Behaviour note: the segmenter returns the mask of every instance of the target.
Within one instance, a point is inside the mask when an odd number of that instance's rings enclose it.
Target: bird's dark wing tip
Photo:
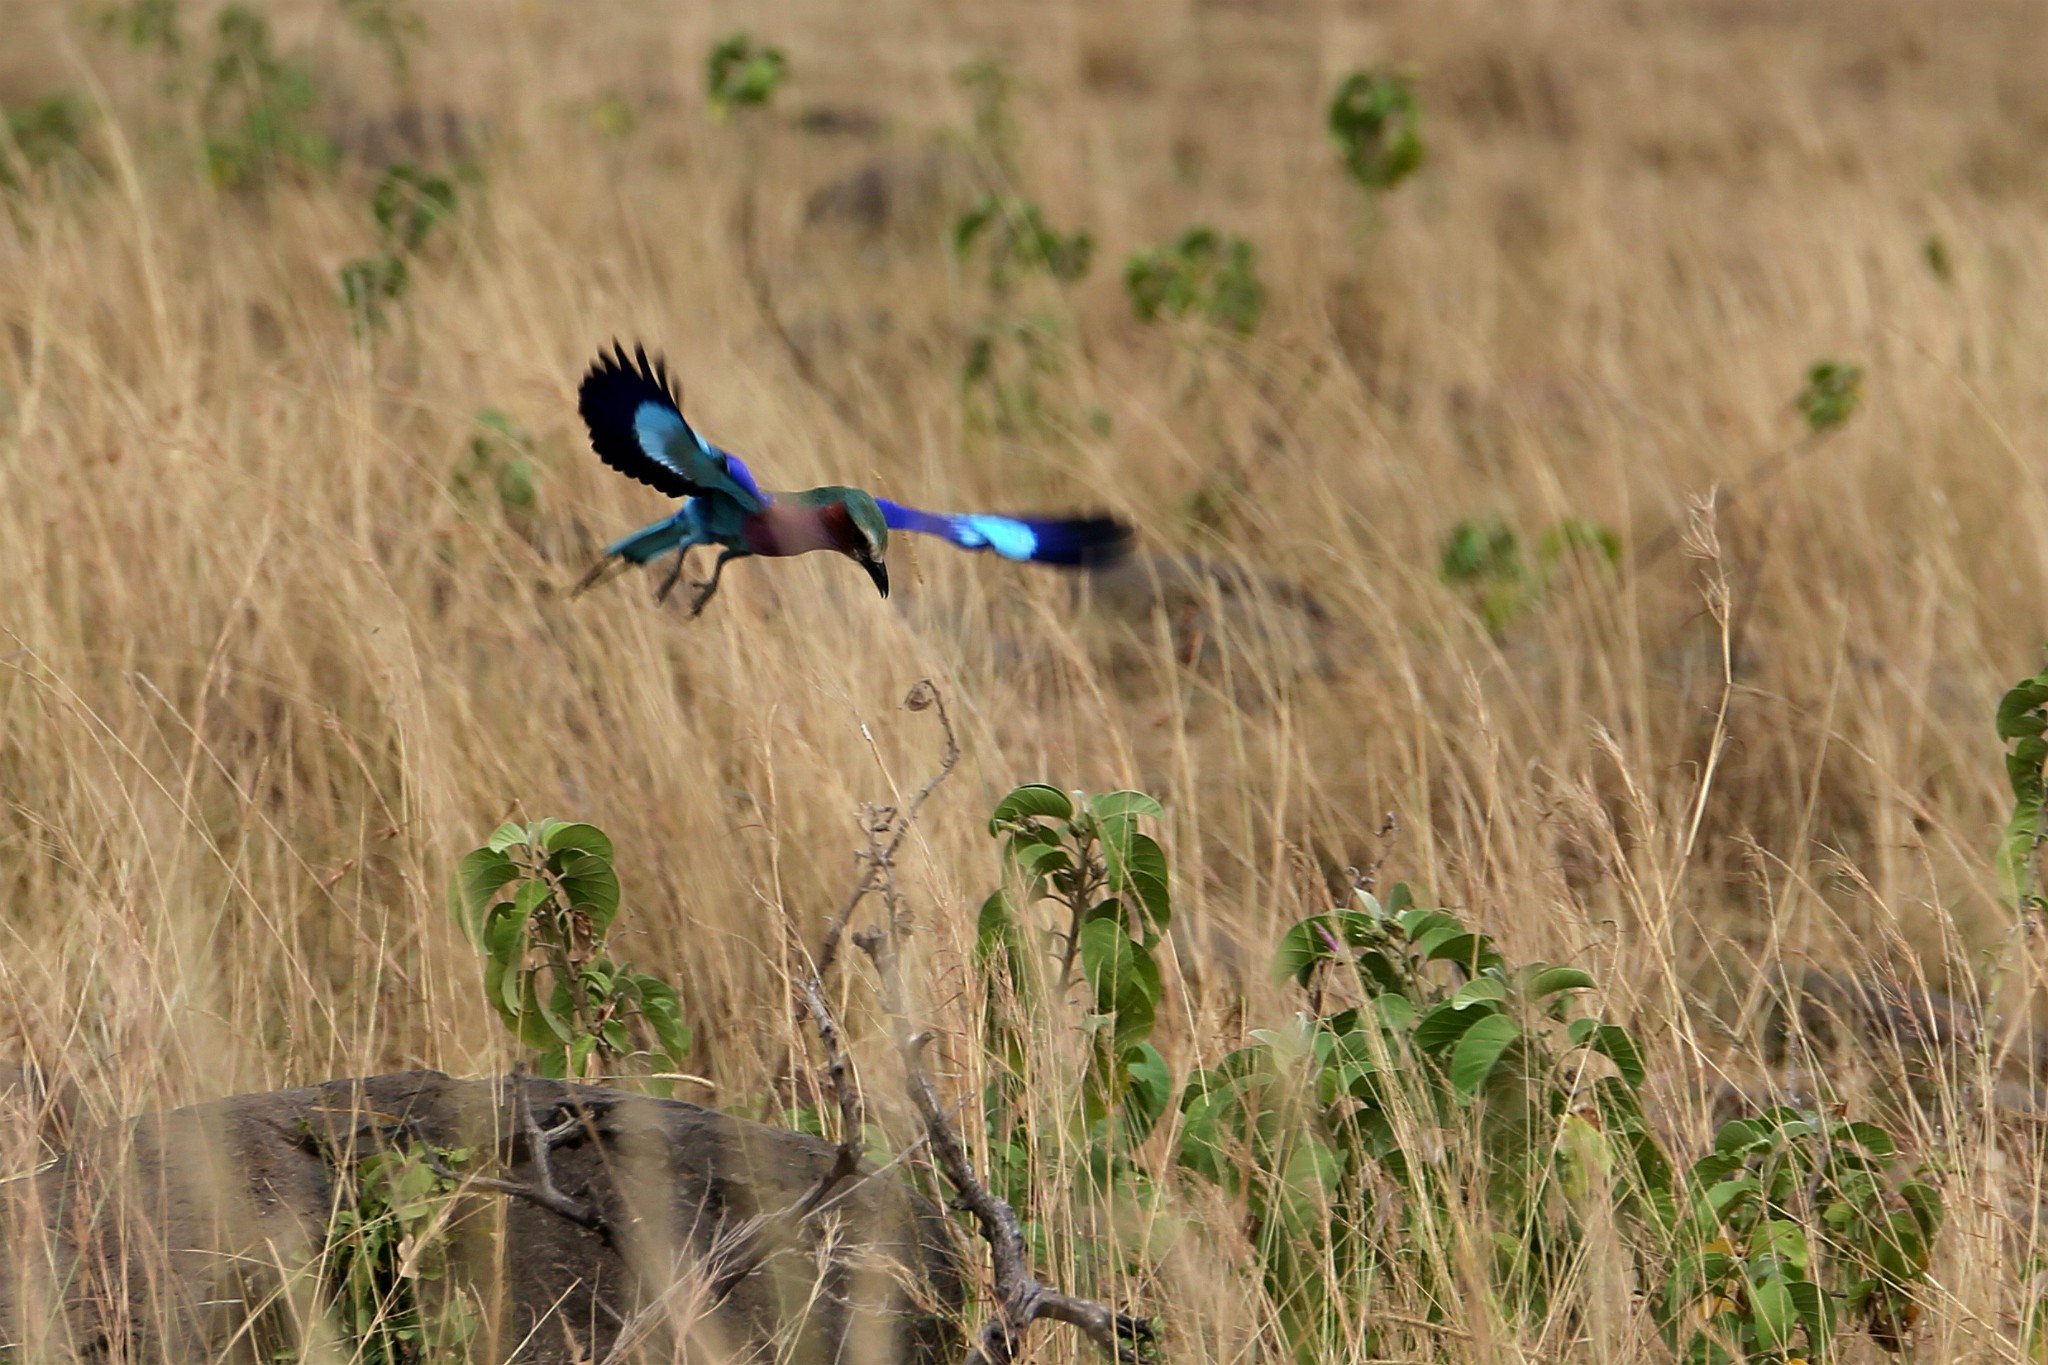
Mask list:
[[[579,385],[578,405],[594,449],[606,465],[673,497],[689,497],[696,489],[679,473],[651,455],[643,446],[635,422],[644,404],[655,403],[681,416],[678,397],[662,357],[650,360],[639,342],[630,358],[621,343],[614,337],[610,354],[601,349]]]

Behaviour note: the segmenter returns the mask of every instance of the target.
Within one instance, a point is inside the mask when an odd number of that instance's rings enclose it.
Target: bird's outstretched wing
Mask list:
[[[615,340],[612,354],[601,353],[582,379],[578,405],[596,453],[611,468],[677,498],[708,495],[729,497],[748,513],[759,511],[766,500],[745,467],[700,437],[683,418],[663,361],[651,361],[638,344],[631,359]]]
[[[1116,560],[1130,549],[1133,539],[1133,529],[1121,520],[1105,515],[1060,518],[1016,517],[987,514],[939,514],[912,508],[884,499],[876,499],[889,528],[939,536],[966,550],[989,550],[1007,559],[1066,567],[1093,567]]]

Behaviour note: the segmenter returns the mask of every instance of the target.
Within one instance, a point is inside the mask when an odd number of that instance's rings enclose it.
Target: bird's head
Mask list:
[[[836,487],[817,491],[828,496],[830,504],[844,509],[844,518],[833,518],[836,548],[864,568],[884,599],[890,594],[886,560],[888,528],[883,512],[872,495],[857,488]]]

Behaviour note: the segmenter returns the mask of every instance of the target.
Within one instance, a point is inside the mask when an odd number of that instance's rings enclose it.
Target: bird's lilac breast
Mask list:
[[[846,548],[853,538],[851,521],[843,506],[810,507],[785,499],[773,502],[741,523],[740,533],[749,551],[756,555],[770,557],[786,557],[821,550]]]

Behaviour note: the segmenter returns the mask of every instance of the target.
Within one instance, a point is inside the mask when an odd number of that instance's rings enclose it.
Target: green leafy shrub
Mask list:
[[[395,77],[402,83],[409,80],[411,71],[410,48],[424,35],[426,26],[423,17],[409,0],[340,0],[341,11],[351,26],[368,41],[380,49]]]
[[[82,99],[68,92],[56,92],[19,109],[7,110],[5,116],[7,143],[0,146],[0,189],[19,192],[26,186],[28,176],[62,165],[86,166],[85,138],[91,123],[90,111]]]
[[[1831,361],[1820,361],[1809,368],[1805,385],[1796,399],[1796,404],[1811,433],[1816,435],[1844,424],[1860,405],[1863,370],[1857,365]]]
[[[2048,819],[2044,819],[2044,808],[2048,808],[2048,669],[2014,685],[2003,695],[1996,712],[1997,736],[2006,746],[2005,765],[2014,805],[1996,856],[1996,869],[2003,892],[2022,912],[2048,913],[2048,899],[2039,894],[2042,844],[2048,837]]]
[[[469,1148],[438,1151],[441,1171],[420,1152],[394,1148],[355,1160],[345,1153],[328,1153],[337,1177],[337,1196],[324,1248],[329,1311],[343,1338],[354,1347],[353,1359],[369,1365],[418,1365],[419,1361],[460,1359],[481,1322],[480,1313],[466,1294],[448,1284],[448,1245],[458,1183],[443,1172],[473,1158]]]
[[[988,287],[995,302],[970,332],[961,372],[962,397],[970,423],[1013,434],[1045,425],[1044,381],[1061,371],[1062,326],[1058,315],[1045,309],[1023,310],[1012,299],[1019,283],[1032,276],[1064,286],[1086,275],[1092,262],[1094,241],[1087,229],[1064,232],[1051,228],[1037,204],[989,193],[956,220],[952,237],[952,253],[962,262],[978,253],[983,257]]]
[[[1083,228],[1064,233],[1050,227],[1037,204],[988,193],[956,220],[951,241],[956,258],[966,260],[980,243],[986,243],[987,277],[991,290],[1001,296],[1022,276],[1038,272],[1062,283],[1074,283],[1086,275],[1092,262],[1094,243],[1092,233]]]
[[[613,1071],[632,1058],[648,1059],[664,1071],[678,1071],[689,1051],[693,1033],[682,1021],[679,998],[673,986],[611,958],[606,941],[620,907],[621,893],[610,840],[592,825],[546,819],[529,826],[507,824],[460,862],[453,896],[454,910],[473,943],[485,954],[484,989],[487,1001],[522,1044],[536,1052],[541,1076],[580,1078]]]
[[[1421,132],[1421,112],[1410,74],[1390,71],[1354,71],[1341,82],[1327,109],[1326,122],[1348,173],[1362,187],[1375,193],[1390,190],[1418,170],[1426,157]]]
[[[1723,1127],[1713,1151],[1679,1175],[1644,1111],[1645,1057],[1632,1032],[1575,1003],[1597,983],[1580,967],[1509,963],[1490,940],[1448,911],[1418,906],[1405,885],[1296,925],[1281,939],[1277,970],[1309,991],[1310,1011],[1190,1077],[1183,1090],[1179,1164],[1244,1201],[1262,1268],[1300,1359],[1327,1359],[1366,1294],[1403,1282],[1440,1317],[1469,1289],[1469,1267],[1443,1228],[1466,1223],[1483,1231],[1489,1289],[1504,1312],[1531,1324],[1577,1308],[1569,1293],[1592,1199],[1609,1198],[1622,1215],[1639,1275],[1670,1345],[1684,1361],[1782,1360],[1830,1355],[1844,1323],[1859,1322],[1888,1350],[1902,1342],[1943,1215],[1938,1191],[1918,1175],[1894,1180],[1895,1143],[1878,1127],[1779,1108]]]
[[[112,5],[98,16],[100,31],[123,39],[132,47],[139,50],[152,50],[164,56],[177,56],[183,49],[183,30],[180,0],[129,0],[124,4]]]
[[[1115,1141],[1142,1142],[1171,1100],[1166,1065],[1149,1040],[1162,990],[1155,954],[1172,914],[1166,859],[1157,841],[1137,827],[1140,819],[1164,815],[1156,799],[1130,790],[1087,796],[1037,783],[1012,790],[991,813],[990,834],[1003,840],[1004,885],[984,901],[977,925],[977,962],[1001,965],[1019,1001],[1063,1000],[1078,977],[1088,987],[1090,1048],[1083,1107],[1090,1147],[1104,1151]],[[1059,907],[1065,924],[1034,944],[1032,925],[1035,909],[1047,902]],[[1013,1025],[993,1015],[988,1022],[1006,1057],[1016,1056]],[[1042,948],[1056,965],[1041,995],[1043,971],[1030,959]]]
[[[1787,1108],[1775,1108],[1721,1127],[1712,1152],[1695,1162],[1681,1188],[1685,1207],[1671,1241],[1675,1254],[1653,1305],[1669,1346],[1686,1362],[1780,1361],[1831,1357],[1843,1322],[1859,1320],[1879,1345],[1897,1352],[1917,1312],[1913,1292],[1926,1278],[1931,1250],[1944,1216],[1937,1188],[1918,1176],[1894,1183],[1888,1174],[1897,1146],[1882,1128]]]
[[[495,408],[485,408],[475,414],[476,434],[470,439],[468,459],[458,467],[451,479],[451,490],[464,500],[475,501],[489,496],[508,517],[531,513],[538,501],[533,438],[509,417]]]
[[[960,381],[970,423],[1011,434],[1043,426],[1047,416],[1042,384],[1059,372],[1061,328],[1057,319],[1044,313],[1022,314],[998,312],[985,317],[969,337]]]
[[[1183,1091],[1179,1164],[1246,1201],[1266,1278],[1304,1360],[1340,1337],[1353,1300],[1390,1273],[1406,1277],[1439,1312],[1456,1300],[1459,1271],[1436,1228],[1461,1209],[1490,1230],[1493,1278],[1507,1302],[1538,1318],[1545,1312],[1582,1233],[1575,1203],[1618,1158],[1613,1132],[1641,1127],[1642,1052],[1626,1030],[1587,1014],[1567,1020],[1569,998],[1594,983],[1578,968],[1508,964],[1490,940],[1445,910],[1418,907],[1404,884],[1383,903],[1361,891],[1356,906],[1303,920],[1282,937],[1277,970],[1311,990],[1312,1010],[1190,1077]],[[1359,1004],[1328,1012],[1320,1002],[1333,989],[1359,997]],[[1603,1114],[1606,1132],[1580,1115]]]
[[[268,20],[247,6],[232,4],[221,10],[215,21],[215,43],[203,105],[205,162],[215,183],[225,188],[255,188],[276,175],[293,171],[326,169],[337,160],[338,147],[308,122],[316,100],[316,86],[309,66],[279,56],[275,50]]]
[[[395,303],[403,297],[409,285],[409,274],[405,261],[398,256],[389,253],[347,261],[337,272],[343,304],[360,332],[383,329],[388,323],[387,305]]]
[[[1536,606],[1565,563],[1586,556],[1608,568],[1619,567],[1623,549],[1619,536],[1601,524],[1579,518],[1562,518],[1540,537],[1533,567],[1523,551],[1521,537],[1503,517],[1460,521],[1448,532],[1440,552],[1439,576],[1446,584],[1466,590],[1490,631],[1497,633]]]
[[[1170,246],[1137,252],[1128,258],[1124,272],[1125,287],[1137,319],[1149,323],[1164,317],[1194,317],[1243,336],[1254,332],[1264,309],[1265,295],[1255,273],[1253,248],[1243,237],[1224,237],[1204,225],[1184,231]]]
[[[708,56],[706,67],[707,103],[714,119],[723,123],[736,109],[765,106],[788,76],[788,62],[780,48],[758,43],[744,31],[732,33],[715,45]]]
[[[455,187],[447,178],[427,173],[411,163],[397,163],[385,170],[372,194],[372,216],[388,249],[408,254],[418,253],[435,227],[453,214],[457,200]]]
[[[1011,105],[1019,82],[1013,72],[1001,62],[992,58],[980,58],[965,64],[955,74],[955,82],[967,93],[971,106],[969,137],[972,148],[985,158],[989,168],[1004,177],[1014,174],[1017,128]]]
[[[401,301],[409,288],[410,276],[407,260],[423,248],[436,226],[453,214],[458,201],[455,187],[447,178],[426,173],[410,163],[397,163],[385,170],[372,194],[371,211],[384,250],[378,254],[349,261],[338,271],[342,300],[360,334],[383,329],[389,321],[386,306]]]

